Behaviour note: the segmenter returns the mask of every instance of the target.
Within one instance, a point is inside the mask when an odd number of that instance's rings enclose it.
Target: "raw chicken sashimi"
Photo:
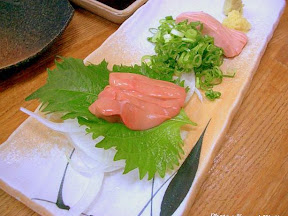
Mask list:
[[[167,120],[176,116],[184,105],[186,94],[185,89],[175,84],[168,82],[149,78],[141,75],[128,73],[111,73],[109,79],[109,85],[98,95],[98,99],[89,107],[90,112],[100,118],[102,118],[110,122],[122,122],[129,128],[133,130],[145,130],[156,126]]]
[[[217,46],[222,48],[226,57],[234,57],[240,54],[244,47],[247,43],[248,39],[246,35],[243,33],[239,31],[227,28],[224,26],[217,20],[210,15],[206,13],[202,12],[184,12],[186,13],[181,13],[176,19],[177,23],[181,22],[185,20],[188,20],[188,22],[195,22],[199,21],[204,24],[203,25],[203,29],[202,34],[207,35],[214,37],[214,44]]]

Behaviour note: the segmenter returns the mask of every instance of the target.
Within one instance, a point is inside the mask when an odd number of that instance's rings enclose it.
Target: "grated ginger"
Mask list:
[[[233,10],[239,11],[242,15],[243,10],[243,6],[244,6],[242,2],[242,0],[225,0],[225,1],[223,9],[224,14],[227,16],[229,12],[231,12]]]
[[[240,31],[247,32],[251,29],[251,25],[246,18],[244,18],[240,12],[236,10],[233,10],[227,14],[229,15],[224,19],[222,24],[227,27],[231,29],[239,30]]]

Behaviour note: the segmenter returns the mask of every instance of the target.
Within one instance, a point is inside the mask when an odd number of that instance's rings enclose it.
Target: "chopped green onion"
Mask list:
[[[172,38],[173,37],[169,34],[165,34],[163,37],[165,41],[165,43],[169,42]]]
[[[156,34],[158,31],[158,29],[156,28],[149,28],[149,32],[153,34]]]
[[[187,42],[195,43],[193,42],[197,41],[195,39],[187,38],[182,38],[182,41]]]
[[[186,38],[193,39],[195,39],[197,35],[197,31],[193,29],[189,29],[184,33]]]
[[[221,93],[217,91],[212,91],[214,90],[210,89],[209,90],[205,92],[205,95],[209,100],[214,101],[216,99],[220,98],[221,94]]]
[[[202,35],[203,24],[199,22],[189,22],[186,20],[177,24],[171,15],[163,19],[160,20],[160,26],[156,29],[149,29],[153,36],[148,38],[148,41],[155,44],[155,55],[142,57],[142,61],[146,63],[154,72],[161,74],[166,74],[170,77],[177,76],[181,76],[182,73],[193,72],[194,70],[196,77],[196,87],[206,91],[205,96],[211,100],[213,100],[220,97],[221,93],[212,91],[212,88],[222,82],[223,77],[234,77],[234,75],[223,75],[223,74],[219,67],[223,62],[223,49],[214,45],[214,38],[207,35]]]
[[[236,71],[234,70],[230,71],[232,70],[228,71],[228,73],[224,74],[223,73],[223,77],[234,78],[236,74]]]
[[[151,56],[147,55],[145,55],[141,58],[141,62],[145,62],[149,67],[151,64]]]
[[[175,29],[172,29],[171,32],[171,34],[179,37],[184,37],[184,34],[181,32]]]

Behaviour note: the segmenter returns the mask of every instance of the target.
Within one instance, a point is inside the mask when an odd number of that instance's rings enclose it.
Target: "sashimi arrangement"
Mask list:
[[[92,138],[100,141],[95,143],[96,148],[112,149],[116,154],[109,160],[114,161],[125,160],[124,174],[138,167],[141,180],[148,172],[148,179],[152,179],[156,173],[163,177],[168,169],[172,170],[179,165],[179,161],[184,153],[182,149],[183,142],[180,132],[181,127],[188,124],[195,125],[181,109],[184,105],[185,100],[190,101],[186,96],[186,91],[192,96],[191,90],[200,88],[206,90],[206,97],[212,100],[220,97],[221,93],[212,91],[213,86],[222,82],[223,77],[232,75],[224,75],[219,67],[223,61],[223,54],[229,57],[239,55],[247,42],[245,34],[225,27],[213,17],[203,12],[182,13],[174,20],[171,16],[161,20],[161,25],[154,32],[154,36],[147,38],[150,42],[155,43],[155,55],[143,57],[142,65],[129,66],[117,65],[113,68],[114,72],[110,72],[105,61],[98,65],[91,65],[86,66],[79,60],[68,58],[57,64],[57,69],[49,72],[49,77],[46,85],[27,98],[29,100],[38,98],[43,104],[42,112],[61,113],[65,125],[68,119],[77,119],[79,125],[86,127],[80,136],[85,136],[85,131],[92,134]],[[184,74],[193,81],[188,85],[182,75]],[[93,159],[98,160],[99,155],[95,155]],[[84,145],[78,142],[77,146]],[[98,165],[101,171],[103,166]],[[165,137],[162,142],[159,141]]]

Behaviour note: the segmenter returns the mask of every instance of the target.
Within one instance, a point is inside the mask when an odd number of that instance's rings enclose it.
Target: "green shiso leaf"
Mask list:
[[[114,148],[117,150],[114,160],[126,159],[126,165],[123,173],[127,173],[134,169],[138,168],[141,180],[147,173],[150,180],[157,172],[163,178],[166,171],[179,164],[178,162],[183,151],[182,149],[183,141],[180,135],[180,127],[187,124],[194,125],[196,123],[191,122],[183,110],[175,117],[167,121],[156,127],[143,131],[134,131],[127,128],[124,124],[118,123],[111,123],[98,118],[91,114],[88,108],[97,98],[98,94],[109,84],[109,71],[107,68],[107,62],[103,61],[97,65],[92,65],[85,66],[82,60],[71,58],[62,58],[62,62],[56,62],[56,69],[48,71],[48,77],[46,85],[45,85],[29,96],[26,100],[38,99],[45,105],[42,111],[47,112],[60,112],[64,113],[63,119],[72,118],[77,118],[79,123],[87,126],[87,132],[92,134],[93,139],[102,136],[106,137],[95,147],[107,149]],[[115,66],[115,71],[145,74],[151,77],[157,77],[161,80],[161,76],[153,73],[144,63],[142,66]]]
[[[107,68],[107,62],[103,61],[97,65],[90,65],[86,66],[83,64],[83,60],[71,58],[62,58],[62,62],[55,62],[56,66],[55,70],[48,70],[48,76],[47,83],[36,91],[26,98],[26,100],[39,99],[44,106],[43,112],[62,112],[67,114],[62,118],[74,118],[80,116],[94,118],[92,114],[89,112],[88,107],[96,100],[98,95],[109,83],[109,72]]]
[[[84,118],[79,118],[79,124],[88,126],[87,132],[93,134],[93,138],[96,138],[101,135],[105,137],[101,142],[96,145],[96,147],[107,149],[114,147],[117,151],[114,160],[119,160],[123,159],[127,162],[123,173],[127,173],[136,168],[139,168],[139,175],[141,180],[148,172],[148,179],[151,179],[157,173],[163,178],[168,169],[172,170],[175,166],[179,165],[179,159],[184,152],[182,151],[183,141],[180,135],[180,127],[187,124],[194,125],[196,124],[191,122],[183,110],[175,117],[167,121],[156,127],[143,131],[135,131],[128,129],[125,125],[118,123],[114,123],[98,124],[98,122],[89,121]]]

